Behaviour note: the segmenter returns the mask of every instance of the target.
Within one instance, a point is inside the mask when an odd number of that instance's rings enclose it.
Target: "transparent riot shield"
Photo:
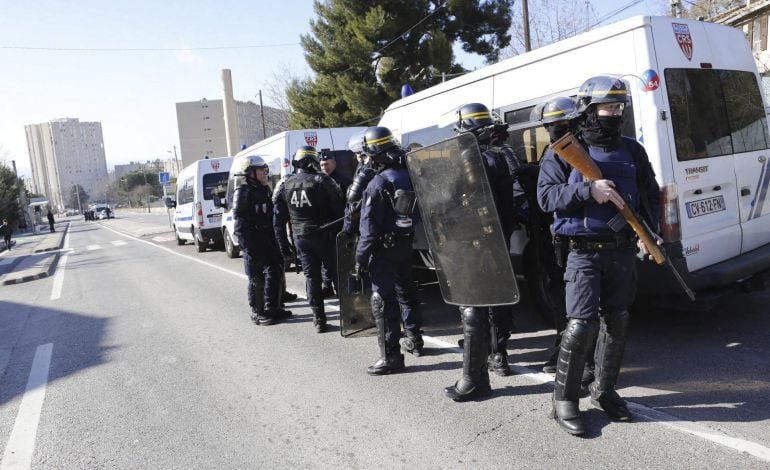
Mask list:
[[[370,302],[371,294],[371,282],[367,275],[358,280],[352,276],[355,263],[355,254],[358,238],[350,238],[344,233],[339,233],[336,240],[337,248],[337,259],[340,329],[343,337],[371,336],[376,334],[376,327]]]
[[[417,202],[425,228],[429,247],[432,253],[443,298],[449,304],[467,306],[490,306],[515,304],[520,298],[509,254],[480,152],[475,136],[467,133],[407,153],[407,164],[417,196]]]

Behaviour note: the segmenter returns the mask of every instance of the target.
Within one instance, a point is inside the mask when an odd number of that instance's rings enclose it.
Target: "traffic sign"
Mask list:
[[[168,172],[160,172],[159,175],[159,181],[161,185],[164,185],[169,184],[170,180],[170,173]]]

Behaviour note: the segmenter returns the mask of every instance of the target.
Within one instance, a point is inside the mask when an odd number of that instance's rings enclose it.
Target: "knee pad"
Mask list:
[[[485,316],[487,316],[487,312],[480,308],[474,307],[461,307],[461,317],[464,324],[470,327],[477,327],[488,326]]]
[[[385,303],[381,295],[377,292],[373,292],[371,298],[371,305],[374,317],[377,319],[384,318],[384,307]]]
[[[595,320],[588,320],[569,318],[566,328],[562,335],[562,339],[561,344],[569,349],[585,348],[594,342],[598,333],[598,322]]]

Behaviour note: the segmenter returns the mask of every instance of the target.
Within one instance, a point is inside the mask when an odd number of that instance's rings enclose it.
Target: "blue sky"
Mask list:
[[[284,65],[301,76],[308,72],[298,37],[309,30],[308,21],[314,17],[311,0],[251,1],[147,0],[75,1],[41,0],[36,1],[0,0],[0,89],[4,97],[0,106],[0,140],[5,160],[15,159],[22,175],[31,176],[23,125],[65,117],[102,122],[108,167],[121,163],[168,157],[173,145],[178,145],[175,102],[221,98],[220,69],[232,69],[235,98],[242,100],[253,99],[260,89],[265,90],[274,73]],[[205,51],[81,52],[13,49],[9,46],[56,48],[185,48],[278,44],[295,45],[242,49]],[[613,20],[660,11],[660,0],[646,0],[616,16]],[[598,18],[630,1],[592,0]],[[483,60],[463,53],[459,60],[468,68],[480,66]]]

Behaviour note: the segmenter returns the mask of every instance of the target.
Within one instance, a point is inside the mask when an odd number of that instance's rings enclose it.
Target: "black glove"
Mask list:
[[[356,280],[360,281],[364,275],[368,272],[368,267],[367,265],[363,265],[357,262],[356,262],[354,266],[352,275]]]

